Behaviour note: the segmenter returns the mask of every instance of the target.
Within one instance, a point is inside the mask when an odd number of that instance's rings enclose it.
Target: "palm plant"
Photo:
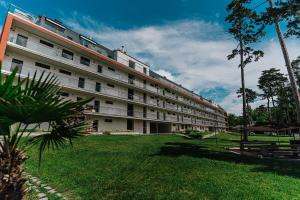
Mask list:
[[[39,145],[39,160],[40,162],[43,151],[47,148],[56,149],[63,147],[68,143],[72,144],[72,140],[83,133],[85,125],[82,119],[83,105],[87,103],[90,99],[83,100],[75,102],[62,99],[59,93],[61,89],[58,80],[54,75],[42,73],[38,78],[36,72],[33,77],[22,78],[17,75],[17,70],[15,70],[9,75],[5,76],[0,72],[0,135],[2,135],[2,141],[0,137],[0,200],[12,199],[16,200],[23,199],[26,194],[26,190],[25,185],[26,179],[22,174],[24,170],[23,165],[24,161],[28,159],[26,155],[26,151],[29,147]],[[48,127],[47,131],[40,135],[32,137],[26,142],[21,138],[29,135],[42,123],[47,123]]]

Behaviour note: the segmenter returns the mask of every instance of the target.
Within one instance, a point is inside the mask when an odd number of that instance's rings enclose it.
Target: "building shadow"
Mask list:
[[[170,157],[189,156],[197,158],[204,158],[219,161],[250,165],[255,165],[254,169],[251,170],[254,172],[266,172],[289,176],[296,178],[300,178],[300,161],[283,160],[267,158],[262,159],[248,156],[234,154],[230,152],[222,151],[218,151],[209,149],[205,146],[200,144],[194,144],[182,142],[169,142],[160,148],[159,152],[158,152],[149,156],[166,156]]]

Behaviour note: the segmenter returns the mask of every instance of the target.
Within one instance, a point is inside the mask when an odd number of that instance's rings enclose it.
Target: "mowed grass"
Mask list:
[[[75,141],[73,148],[68,148],[63,150],[46,152],[43,158],[41,166],[38,170],[38,155],[36,150],[32,149],[29,153],[30,159],[26,162],[27,171],[45,181],[71,199],[97,200],[102,199],[124,199],[133,200],[138,199],[142,200],[153,199],[176,199],[180,200],[205,199],[300,199],[300,163],[293,161],[266,160],[240,156],[227,152],[224,147],[238,146],[239,136],[232,134],[217,135],[218,139],[212,138],[204,140],[190,140],[174,135],[128,136],[93,136],[83,137]],[[260,137],[265,140],[277,140],[277,137]],[[253,136],[252,139],[260,139],[259,136]],[[282,138],[286,141],[290,138]]]

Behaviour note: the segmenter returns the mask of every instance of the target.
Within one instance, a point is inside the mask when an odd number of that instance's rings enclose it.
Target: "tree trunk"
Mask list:
[[[25,187],[26,178],[24,178],[22,174],[24,170],[22,166],[22,165],[27,158],[23,152],[17,149],[13,149],[11,146],[4,144],[2,150],[0,147],[0,199],[3,200],[22,200],[25,198],[26,192],[26,185]]]
[[[275,106],[274,100],[273,96],[271,97],[273,109]]]
[[[278,17],[276,16],[275,15],[274,20],[275,28],[277,33],[280,44],[284,58],[288,73],[292,89],[294,98],[295,100],[297,116],[297,123],[300,124],[300,96],[297,83],[295,77],[289,56],[284,39],[282,33],[280,29]],[[270,7],[273,8],[273,2],[272,0],[268,0]]]
[[[271,119],[270,110],[270,100],[268,96],[267,99],[267,106],[268,118],[269,124]]]
[[[244,73],[244,62],[243,47],[243,43],[241,39],[240,40],[240,58],[241,78],[242,90],[243,108],[243,141],[248,141],[247,121],[247,117],[246,102],[245,84]]]

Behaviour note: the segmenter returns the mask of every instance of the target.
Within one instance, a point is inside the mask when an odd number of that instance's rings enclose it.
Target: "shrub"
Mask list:
[[[203,137],[203,133],[199,131],[191,130],[187,130],[186,133],[187,135],[193,138],[197,139],[201,139]]]
[[[190,133],[189,136],[193,138],[200,139],[203,137],[202,133],[198,131],[194,131]]]
[[[111,135],[111,132],[109,131],[105,131],[101,134],[106,135]]]

